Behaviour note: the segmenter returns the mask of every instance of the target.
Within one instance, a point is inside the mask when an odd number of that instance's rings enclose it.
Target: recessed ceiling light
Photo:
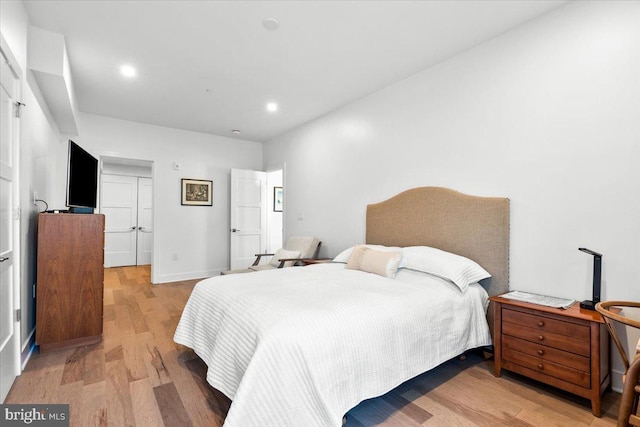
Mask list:
[[[280,24],[278,20],[276,18],[270,17],[269,18],[265,18],[263,21],[263,26],[267,29],[271,30],[275,30],[279,28]]]
[[[120,71],[122,75],[126,77],[131,78],[135,77],[137,73],[136,69],[132,66],[127,64],[120,66]]]
[[[275,112],[278,110],[278,106],[277,103],[273,102],[268,102],[266,106],[267,111],[271,112]]]
[[[241,131],[237,129],[233,129],[232,132],[234,134],[240,134],[241,132]]]

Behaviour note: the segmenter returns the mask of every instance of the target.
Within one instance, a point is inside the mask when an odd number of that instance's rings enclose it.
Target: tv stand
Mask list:
[[[97,343],[101,341],[103,321],[104,237],[105,216],[100,214],[86,215],[72,215],[41,213],[38,218],[37,300],[36,313],[36,344],[40,346],[41,352]]]

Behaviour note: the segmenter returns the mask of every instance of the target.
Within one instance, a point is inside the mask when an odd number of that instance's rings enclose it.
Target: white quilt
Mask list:
[[[486,292],[476,283],[463,293],[452,284],[437,278],[422,278],[407,281],[388,279],[373,274],[344,269],[344,264],[331,263],[209,278],[197,284],[185,308],[174,337],[176,342],[192,348],[208,366],[207,381],[230,398],[232,402],[224,427],[316,427],[340,426],[343,415],[362,400],[383,394],[409,379],[436,366],[466,350],[492,344],[484,312],[488,304]]]

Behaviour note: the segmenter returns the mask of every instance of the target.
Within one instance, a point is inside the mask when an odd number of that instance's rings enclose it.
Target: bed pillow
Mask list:
[[[357,245],[346,249],[336,256],[333,260],[333,262],[347,263],[348,260],[353,250],[358,246],[366,247],[375,250],[383,252],[390,252],[401,251],[401,248],[397,247],[391,247],[380,245],[362,244],[364,245]]]
[[[366,246],[359,245],[354,247],[348,259],[346,269],[354,269],[376,274],[388,278],[394,278],[402,258],[402,251],[378,251]]]
[[[476,283],[483,279],[491,277],[489,273],[477,263],[465,257],[434,248],[423,246],[414,246],[401,249],[403,253],[400,268],[405,268],[425,272],[450,280],[455,284],[464,292],[472,283]]]
[[[274,266],[274,267],[278,267],[280,263],[280,259],[296,258],[300,258],[300,251],[292,251],[286,250],[281,248],[276,251],[274,255],[270,260],[270,264]],[[290,267],[294,265],[296,261],[286,261],[283,267]]]

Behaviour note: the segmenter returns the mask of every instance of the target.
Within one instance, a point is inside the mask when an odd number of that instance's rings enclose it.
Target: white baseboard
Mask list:
[[[616,370],[612,370],[611,373],[611,389],[617,392],[622,393],[623,386],[622,377],[624,373]]]
[[[34,336],[36,331],[35,327],[34,327],[27,336],[25,340],[23,342],[21,348],[21,352],[24,352],[26,348],[27,348],[32,340],[35,340]]]
[[[213,270],[209,270],[192,272],[187,272],[172,274],[159,274],[155,276],[153,284],[167,283],[187,280],[200,279],[206,278],[219,275],[224,269],[217,269]]]
[[[25,369],[27,364],[34,352],[36,347],[35,342],[35,327],[30,333],[25,341],[22,346],[21,357],[21,372]]]

